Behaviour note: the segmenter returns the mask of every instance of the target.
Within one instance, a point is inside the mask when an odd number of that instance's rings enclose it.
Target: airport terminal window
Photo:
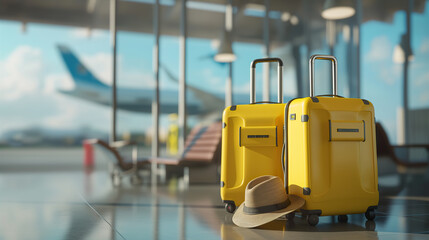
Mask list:
[[[411,94],[409,94],[410,99],[409,102],[411,109],[429,109],[429,72],[426,64],[429,62],[429,31],[426,25],[429,21],[429,8],[427,5],[424,12],[411,14],[411,48],[413,55],[410,67],[410,78],[409,89]]]
[[[399,12],[395,14],[392,23],[386,23],[375,21],[362,24],[361,61],[361,74],[362,96],[364,98],[370,99],[376,110],[376,117],[385,127],[390,137],[391,141],[395,142],[397,139],[397,115],[398,109],[402,104],[402,94],[401,90],[402,86],[401,80],[402,72],[400,65],[394,63],[392,58],[394,47],[398,38],[405,30],[405,17],[404,13]],[[385,89],[382,91],[379,89]]]
[[[38,24],[28,24],[24,26],[18,22],[0,21],[0,32],[2,36],[9,36],[1,38],[0,59],[0,109],[2,113],[2,123],[0,127],[0,132],[2,145],[24,146],[31,145],[51,145],[80,146],[82,138],[91,137],[107,138],[107,131],[109,127],[109,108],[104,107],[73,97],[73,90],[79,83],[74,80],[69,70],[66,66],[68,60],[71,65],[70,71],[83,66],[94,74],[104,84],[109,84],[109,59],[110,55],[109,35],[107,31],[94,29],[90,31],[87,29]],[[72,55],[76,56],[80,63],[73,63]],[[73,74],[87,74],[84,72],[75,70]]]
[[[30,131],[47,131],[51,128],[77,132],[82,135],[89,132],[94,136],[106,137],[110,129],[110,108],[74,98],[58,89],[71,90],[75,84],[60,54],[61,50],[73,52],[86,71],[91,73],[102,84],[111,84],[111,47],[109,31],[87,28],[55,26],[32,23],[24,24],[11,21],[0,21],[1,33],[9,37],[1,39],[0,57],[1,97],[0,107],[6,114],[0,130],[10,136],[16,136],[16,129],[26,129]],[[339,94],[356,98],[357,78],[356,45],[360,43],[360,97],[370,99],[376,107],[377,119],[384,124],[393,143],[399,139],[398,128],[401,115],[402,99],[403,66],[398,60],[395,52],[405,31],[405,11],[400,9],[392,10],[392,19],[380,21],[376,17],[366,16],[360,27],[360,42],[356,42],[356,15],[349,19],[334,22],[320,21],[319,17],[308,16],[316,7],[310,2],[303,3],[308,11],[301,12],[302,7],[295,9],[297,13],[289,13],[287,22],[284,14],[275,10],[270,14],[271,23],[275,30],[271,37],[273,55],[282,57],[285,62],[284,92],[287,97],[308,96],[308,57],[314,53],[334,54],[339,61],[338,78]],[[118,31],[118,88],[153,88],[152,60],[153,34]],[[228,72],[226,65],[213,62],[213,56],[217,50],[219,39],[188,38],[187,82],[224,100],[225,82]],[[409,109],[426,111],[429,104],[427,93],[427,75],[425,65],[428,59],[428,42],[429,34],[424,24],[428,21],[429,11],[425,4],[418,2],[416,11],[411,14],[411,49],[414,55],[409,65]],[[233,64],[233,82],[234,104],[247,103],[249,91],[249,61],[263,56],[263,43],[245,43],[236,41],[233,46],[238,59]],[[179,75],[178,63],[179,53],[177,36],[161,35],[161,104],[174,95],[163,95],[163,90],[177,90],[173,79]],[[134,132],[147,131],[153,125],[149,114],[141,114],[120,110],[118,114],[118,137],[123,139]],[[331,92],[329,63],[319,62],[317,66],[316,95]],[[271,101],[276,99],[276,70],[274,65],[271,69]],[[126,92],[118,91],[118,101],[144,101],[143,98],[132,100]],[[257,69],[257,94],[261,98],[262,86],[262,70]],[[188,9],[205,9],[209,4],[191,2]],[[169,125],[168,117],[161,116],[161,130],[165,132]],[[100,15],[96,7],[92,24],[99,24]],[[197,118],[189,117],[190,128],[198,122]],[[164,7],[172,6],[172,1],[160,1]],[[221,5],[213,3],[217,10],[212,11],[222,13]],[[193,103],[188,90],[188,104],[190,108]],[[149,6],[154,1],[139,1]],[[37,109],[28,107],[35,104],[41,107]],[[253,17],[262,18],[261,11]],[[293,16],[299,21],[290,21]],[[189,32],[198,30],[189,28]],[[24,70],[18,66],[27,66]],[[302,39],[299,43],[295,39]]]
[[[233,104],[245,104],[249,103],[250,85],[250,77],[249,72],[250,62],[254,59],[263,57],[263,46],[259,44],[239,43],[234,43],[233,47],[236,55],[237,55],[237,60],[233,64]],[[262,99],[262,73],[260,66],[257,66],[256,79],[256,92],[257,98]],[[275,94],[271,94],[271,98],[275,96]],[[225,73],[227,73],[227,68],[224,69]]]
[[[139,145],[144,145],[145,155],[150,154],[149,148],[151,143],[151,135],[148,131],[152,125],[150,113],[150,108],[154,91],[154,77],[152,72],[153,66],[152,59],[153,35],[148,34],[124,32],[120,31],[117,36],[117,86],[118,90],[117,95],[118,108],[117,115],[117,138],[120,140],[129,140],[138,142]]]
[[[429,142],[429,137],[426,130],[429,129],[429,125],[428,121],[429,117],[429,72],[428,68],[429,56],[429,31],[427,24],[429,21],[429,9],[428,5],[429,1],[426,1],[426,5],[423,11],[411,14],[411,49],[413,56],[410,63],[409,70],[408,86],[409,90],[409,95],[408,142],[411,143],[425,143]],[[426,129],[423,132],[422,129]]]

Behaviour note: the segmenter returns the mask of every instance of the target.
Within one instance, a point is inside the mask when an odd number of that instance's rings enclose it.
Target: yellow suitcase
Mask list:
[[[375,210],[379,200],[376,150],[374,106],[367,100],[341,97],[337,95],[337,61],[334,56],[320,55],[315,55],[310,58],[310,97],[291,100],[285,107],[285,147],[285,186],[288,193],[297,195],[305,199],[306,203],[300,212],[307,217],[308,223],[313,226],[317,224],[320,216],[339,215],[338,220],[343,223],[347,221],[347,214],[365,213],[366,218],[370,220],[375,219]],[[316,59],[328,60],[332,61],[333,87],[333,95],[314,96],[314,63]]]
[[[226,210],[232,213],[244,200],[244,194],[247,183],[257,177],[264,175],[273,175],[278,176],[283,180],[283,174],[281,160],[281,156],[283,141],[283,134],[284,114],[285,104],[283,103],[282,84],[282,78],[283,64],[281,60],[277,58],[267,58],[263,59],[256,59],[251,63],[250,92],[250,104],[231,106],[226,108],[223,113],[223,118],[221,164],[221,185],[220,192],[222,200],[226,203]],[[262,104],[266,102],[255,103],[255,70],[256,64],[264,62],[278,62],[278,103],[268,104]]]

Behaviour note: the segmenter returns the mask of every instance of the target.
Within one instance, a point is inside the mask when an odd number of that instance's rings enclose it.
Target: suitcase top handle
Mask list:
[[[282,82],[283,64],[282,60],[279,58],[263,58],[261,59],[256,59],[252,61],[250,69],[251,69],[250,74],[250,102],[251,104],[255,103],[255,73],[256,65],[257,63],[270,62],[277,62],[278,64],[278,103],[282,103],[283,101],[283,91]]]
[[[316,59],[325,60],[330,60],[332,63],[332,79],[333,95],[337,95],[337,60],[334,56],[326,55],[312,55],[310,58],[309,62],[309,66],[310,86],[310,97],[314,97],[314,63]]]

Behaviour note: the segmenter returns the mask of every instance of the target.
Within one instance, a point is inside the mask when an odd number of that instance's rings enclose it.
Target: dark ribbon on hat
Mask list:
[[[291,200],[287,199],[285,201],[280,203],[258,207],[246,207],[245,203],[242,211],[248,214],[259,214],[263,213],[272,212],[283,209],[290,205],[290,201]]]

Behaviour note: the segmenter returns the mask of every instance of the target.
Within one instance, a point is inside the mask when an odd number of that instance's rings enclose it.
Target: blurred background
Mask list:
[[[285,62],[283,86],[284,100],[309,96],[309,57],[314,54],[334,55],[338,61],[338,94],[345,97],[368,99],[374,104],[376,118],[387,134],[377,124],[377,141],[380,200],[377,221],[377,232],[428,233],[429,194],[427,190],[429,154],[429,0],[158,0],[0,0],[0,193],[0,239],[130,239],[153,235],[153,239],[191,238],[196,239],[274,239],[272,233],[285,234],[283,223],[277,231],[267,231],[258,238],[233,226],[230,215],[225,212],[219,194],[219,133],[210,153],[210,167],[179,168],[172,171],[165,166],[144,165],[140,176],[134,165],[118,166],[119,156],[108,156],[113,160],[109,175],[106,149],[119,149],[122,145],[116,141],[135,142],[134,148],[124,148],[120,155],[130,163],[138,149],[138,157],[163,156],[175,157],[183,155],[185,136],[201,132],[199,126],[206,126],[220,119],[225,106],[249,103],[249,68],[252,60],[264,57],[279,57]],[[334,218],[323,218],[321,232],[308,228],[291,228],[303,233],[289,231],[295,239],[294,232],[314,238],[314,234],[343,238],[356,237],[356,231],[363,231],[364,217],[355,215],[348,225],[335,224]],[[277,101],[277,65],[260,64],[256,70],[256,101]],[[316,64],[315,94],[331,94],[331,65],[322,61]],[[157,188],[129,186],[119,187],[121,175],[129,172],[135,170],[130,178],[132,184],[145,182],[151,175],[169,182]],[[207,180],[210,174],[212,185],[197,185],[187,190],[185,181]],[[94,150],[85,139],[100,139],[111,144]],[[420,149],[394,148],[390,145],[423,144]],[[374,225],[369,233],[361,237],[379,239]]]
[[[220,118],[223,106],[248,103],[249,81],[249,64],[253,59],[268,56],[281,58],[285,61],[284,84],[285,100],[309,95],[308,58],[313,54],[332,54],[338,58],[338,93],[343,96],[368,99],[374,104],[377,121],[382,123],[392,143],[429,143],[429,137],[429,29],[429,12],[426,0],[395,1],[379,0],[345,1],[352,11],[324,12],[329,4],[334,6],[342,1],[274,1],[250,0],[246,1],[198,0],[186,2],[186,35],[181,30],[181,0],[160,0],[160,14],[156,15],[154,0],[117,1],[115,5],[106,0],[52,1],[47,0],[15,1],[1,0],[0,5],[0,108],[1,115],[0,134],[0,161],[5,160],[6,150],[27,148],[60,149],[80,148],[83,139],[90,138],[108,139],[112,133],[111,92],[114,56],[117,91],[116,139],[135,140],[149,155],[154,126],[150,105],[154,98],[156,81],[154,58],[156,39],[155,29],[159,29],[159,67],[160,106],[159,139],[161,155],[166,155],[165,146],[171,124],[177,124],[177,117],[170,115],[177,112],[177,99],[181,69],[185,68],[187,89],[187,130],[207,119]],[[257,99],[276,100],[276,67],[271,65],[270,69],[257,69]],[[329,64],[322,62],[316,66],[316,94],[326,94],[331,92]],[[226,91],[226,105],[218,104],[216,111],[192,111],[193,105],[205,106],[212,101],[197,96],[191,87],[224,101]],[[230,64],[214,60],[223,44],[229,44],[234,58]],[[85,88],[85,81],[78,78],[89,74],[96,84]],[[181,49],[186,51],[184,68],[182,64]],[[232,100],[228,99],[230,86],[232,86]],[[186,37],[186,48],[179,42]]]

